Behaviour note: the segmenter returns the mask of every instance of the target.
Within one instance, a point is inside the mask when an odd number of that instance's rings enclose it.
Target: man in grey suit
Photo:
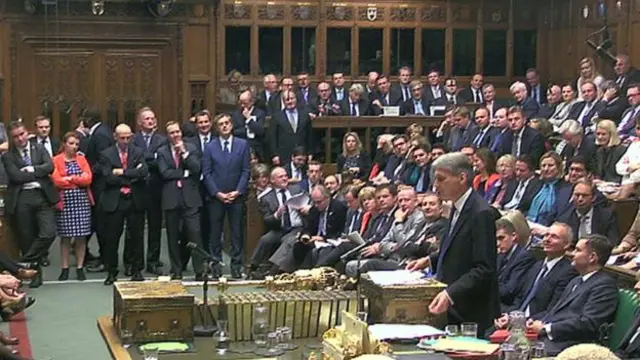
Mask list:
[[[418,207],[417,194],[413,188],[402,189],[398,194],[398,199],[399,209],[395,214],[395,220],[391,228],[385,237],[380,242],[363,249],[363,255],[371,258],[360,261],[360,270],[362,273],[373,270],[396,270],[404,266],[404,259],[397,250],[403,247],[405,243],[416,241],[426,224],[426,219],[423,212]],[[347,275],[354,277],[357,273],[358,261],[354,260],[347,263],[346,270]]]
[[[251,279],[263,279],[266,271],[260,271],[260,265],[265,264],[282,243],[282,238],[289,234],[297,234],[296,230],[301,228],[303,224],[301,215],[297,209],[293,209],[286,205],[286,201],[294,196],[304,193],[299,184],[293,184],[289,185],[289,177],[285,169],[281,167],[276,167],[271,171],[270,178],[271,187],[259,195],[258,199],[267,232],[261,236],[251,258],[250,271],[249,275]]]
[[[472,121],[470,112],[468,108],[462,106],[454,109],[452,113],[452,121],[454,126],[450,131],[446,143],[451,150],[455,151],[459,151],[462,147],[472,145],[475,138],[481,129]]]
[[[572,280],[565,289],[560,300],[548,311],[538,319],[530,319],[527,323],[528,331],[538,334],[540,340],[544,342],[548,355],[555,356],[563,350],[575,344],[597,342],[599,338],[599,330],[602,325],[613,321],[618,303],[618,291],[615,279],[606,274],[603,269],[612,252],[612,245],[605,236],[592,234],[582,238],[577,244],[574,253],[573,264],[580,275]]]

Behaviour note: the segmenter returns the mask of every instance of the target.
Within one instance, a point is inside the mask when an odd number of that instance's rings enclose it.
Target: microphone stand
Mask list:
[[[357,308],[357,313],[364,311],[363,300],[362,302],[361,291],[361,271],[360,266],[361,268],[362,253],[358,250],[356,257],[356,263],[357,267],[356,272],[356,286]]]
[[[209,274],[213,267],[216,265],[214,261],[210,261],[204,260],[203,285],[202,289],[203,291],[203,303],[201,306],[201,312],[202,316],[203,324],[194,326],[193,330],[196,337],[211,337],[218,329],[210,312],[208,300],[208,290]]]

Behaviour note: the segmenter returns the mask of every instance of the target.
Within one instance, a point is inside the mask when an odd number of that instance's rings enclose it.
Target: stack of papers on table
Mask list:
[[[371,271],[367,272],[367,274],[371,280],[371,281],[380,286],[406,285],[417,284],[421,283],[425,281],[425,273],[417,271],[399,270],[395,271]]]
[[[399,340],[418,339],[426,337],[440,337],[446,335],[443,331],[428,325],[417,325],[395,324],[375,324],[368,327],[370,334],[378,340]]]

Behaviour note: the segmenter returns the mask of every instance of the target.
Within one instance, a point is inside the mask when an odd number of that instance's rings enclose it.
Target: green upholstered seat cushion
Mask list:
[[[632,325],[638,309],[640,305],[640,300],[633,289],[619,289],[619,301],[614,323],[610,334],[608,346],[611,350],[615,350],[620,344],[624,336]]]

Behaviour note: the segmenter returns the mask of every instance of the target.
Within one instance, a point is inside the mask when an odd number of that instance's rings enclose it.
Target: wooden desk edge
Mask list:
[[[111,318],[111,316],[102,316],[97,319],[97,325],[100,332],[104,340],[111,355],[114,360],[133,360],[128,352],[124,347],[117,334]]]

